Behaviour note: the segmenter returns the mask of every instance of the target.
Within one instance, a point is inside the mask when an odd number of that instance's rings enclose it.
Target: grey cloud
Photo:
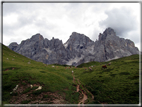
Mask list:
[[[3,16],[10,14],[12,12],[18,12],[17,6],[19,6],[17,4],[7,3],[3,3]]]
[[[22,10],[29,12],[29,11],[33,11],[37,9],[41,9],[39,8],[49,6],[55,6],[53,4],[55,3],[3,3],[3,11],[5,12],[4,15],[8,14],[12,12],[17,12],[21,13],[24,11]]]
[[[133,40],[133,42],[138,43],[140,42],[140,34],[138,30],[134,31],[133,31],[129,33],[126,37],[131,40]]]
[[[4,26],[3,29],[4,34],[8,36],[12,36],[10,35],[13,34],[13,29],[16,29],[9,26]]]
[[[102,33],[102,31],[96,27],[95,27],[93,31],[93,33],[91,37],[93,41],[99,40],[98,39],[99,37],[99,33]],[[104,29],[103,28],[103,30],[104,30]]]
[[[25,3],[26,4],[22,3],[21,4],[19,3],[13,3],[15,4],[9,3],[4,3],[4,10],[3,14],[4,12],[3,18],[8,15],[10,14],[14,14],[13,13],[18,15],[17,22],[17,23],[11,26],[12,25],[8,25],[4,24],[3,25],[4,34],[9,35],[9,36],[15,31],[25,26],[27,26],[31,24],[35,24],[35,25],[39,26],[39,25],[38,23],[42,23],[40,25],[42,25],[43,26],[45,24],[43,19],[41,22],[39,22],[41,20],[37,20],[37,15],[38,17],[37,11],[35,12],[35,7],[29,4]],[[29,14],[31,15],[26,15]],[[32,9],[33,7],[34,9]],[[27,10],[28,9],[30,10]]]
[[[64,8],[68,8],[68,9],[72,10],[79,7],[81,4],[79,3],[66,3],[66,5],[64,5]]]
[[[22,13],[23,10],[27,10],[28,11],[34,8],[33,7],[32,5],[31,7],[31,3],[3,3],[3,12],[4,10],[3,14],[4,16],[14,12],[17,13]]]
[[[100,13],[107,9],[108,9],[111,4],[112,3],[92,3],[91,6],[93,7],[92,11],[99,14]]]
[[[105,28],[107,27],[111,27],[115,30],[117,35],[120,36],[124,36],[125,38],[125,34],[126,34],[130,31],[136,30],[137,28],[138,22],[137,24],[136,17],[132,15],[131,10],[130,10],[127,8],[123,8],[125,7],[118,9],[116,9],[116,8],[109,11],[106,11],[105,13],[108,17],[104,20],[99,23],[101,25],[99,26]]]
[[[27,25],[32,24],[30,23],[34,20],[31,15],[31,17],[28,17],[20,15],[19,16],[17,20],[17,23],[11,26],[12,25],[9,25],[3,24],[3,29],[4,33],[10,36],[10,34],[11,34],[15,31]]]
[[[39,4],[33,3],[4,3],[4,7],[3,8],[4,12],[2,13],[4,13],[3,17],[7,16],[8,14],[15,13],[18,15],[17,23],[16,24],[12,26],[4,25],[4,30],[8,32],[5,33],[10,33],[7,31],[13,31],[20,28],[30,24],[35,24],[33,25],[38,26],[42,28],[42,27],[48,29],[53,29],[58,25],[56,25],[53,23],[49,21],[47,21],[48,19],[48,13],[47,15],[39,13],[47,10],[48,9],[49,12],[49,8],[46,8],[43,10],[39,10],[43,8],[41,7],[53,7],[51,6],[55,7],[55,10],[58,11],[58,9],[56,9],[57,5],[56,5],[53,3],[43,3]],[[60,15],[60,19],[61,17],[63,15]],[[40,19],[37,18],[40,17]],[[58,13],[59,13],[59,12],[55,12]],[[57,18],[56,14],[55,15]],[[49,17],[51,17],[50,15]]]
[[[66,9],[66,15],[70,18],[72,18],[72,21],[76,23],[76,21],[80,21],[81,17],[83,17],[84,8],[82,4],[80,3],[70,3],[64,6]]]
[[[27,15],[23,14],[24,11],[27,12],[25,11],[30,12],[25,9],[27,9],[31,8],[30,5],[31,4],[24,3],[26,4],[22,3],[3,3],[3,20],[5,17],[6,16],[10,14],[14,14],[13,13],[18,15],[17,23],[11,26],[12,25],[9,25],[3,24],[3,27],[4,33],[10,36],[10,34],[14,33],[12,32],[17,30],[22,27],[23,27],[28,24],[32,22],[33,21],[33,17],[35,17],[35,15],[31,13],[31,15],[29,16],[25,16]]]

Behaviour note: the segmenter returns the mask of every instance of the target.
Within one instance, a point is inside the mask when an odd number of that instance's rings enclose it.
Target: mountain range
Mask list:
[[[128,39],[121,38],[117,36],[115,32],[112,28],[108,27],[104,32],[99,34],[99,39],[95,41],[95,42],[88,37],[86,35],[75,32],[73,32],[67,42],[63,44],[62,41],[63,40],[55,39],[54,37],[50,40],[49,40],[46,38],[45,38],[40,34],[39,33],[32,36],[30,39],[24,40],[19,44],[18,44],[15,42],[10,43],[9,48],[14,51],[36,61],[42,62],[46,64],[53,64],[68,65],[77,66],[83,63],[86,63],[92,61],[104,62],[107,61],[120,58],[122,57],[129,56],[135,54],[139,54],[139,51],[137,47],[136,48],[134,42]]]

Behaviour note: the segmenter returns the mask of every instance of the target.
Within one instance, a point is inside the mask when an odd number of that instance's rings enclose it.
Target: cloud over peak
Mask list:
[[[104,20],[100,22],[100,26],[103,26],[104,28],[109,27],[111,27],[116,31],[117,35],[121,36],[122,37],[126,35],[124,34],[126,34],[130,31],[136,30],[138,28],[137,26],[138,24],[136,20],[135,16],[133,16],[130,10],[130,9],[123,7],[121,9],[115,8],[114,9],[105,11],[105,13],[107,16],[108,17]]]

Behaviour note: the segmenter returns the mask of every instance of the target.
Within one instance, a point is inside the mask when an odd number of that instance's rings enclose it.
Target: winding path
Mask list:
[[[82,104],[80,103],[84,104],[86,102],[84,101],[88,99],[88,98],[86,94],[82,91],[83,96],[83,100],[82,98],[81,101],[77,104]]]
[[[87,95],[82,91],[84,90],[81,90],[82,92],[83,97],[79,103],[77,104],[82,104],[80,103],[84,104],[86,102],[84,101],[88,99]],[[79,84],[78,84],[76,88],[77,91],[75,92],[79,92],[80,89],[78,88],[80,87]],[[75,82],[75,78],[72,72],[73,80],[74,84]],[[79,80],[78,81],[80,84]]]
[[[77,92],[79,92],[79,85],[77,85],[77,86],[76,89],[77,87]]]

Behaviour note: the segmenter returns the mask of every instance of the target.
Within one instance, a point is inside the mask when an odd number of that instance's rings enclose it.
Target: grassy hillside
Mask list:
[[[40,62],[37,62],[27,58],[21,55],[16,53],[4,46],[3,47],[3,53],[2,51],[3,57],[3,62],[2,69],[3,73],[2,80],[2,95],[3,93],[2,99],[3,103],[39,103],[38,100],[40,100],[40,103],[56,103],[56,99],[58,104],[59,103],[68,103],[66,104],[73,103],[78,103],[79,93],[75,93],[76,89],[76,88],[73,84],[73,79],[70,68],[66,70],[64,66],[58,66],[52,67],[52,65],[47,65]],[[18,89],[15,93],[11,94],[9,93],[17,86],[15,85],[19,85]],[[42,86],[42,90],[36,91],[35,90],[38,86]],[[30,87],[31,83],[34,87],[31,89]],[[22,95],[23,99],[19,98],[21,97]],[[18,101],[18,98],[22,99]],[[28,63],[30,60],[30,64]],[[39,98],[36,96],[40,96]]]
[[[2,55],[3,60],[2,69],[2,101],[4,104],[15,103],[25,104],[29,103],[32,104],[36,103],[55,104],[78,104],[83,97],[83,92],[88,96],[87,100],[85,100],[85,104],[98,104],[102,103],[113,104],[139,104],[139,55],[133,55],[129,57],[121,58],[116,60],[110,61],[112,65],[109,65],[107,69],[101,69],[102,64],[108,64],[109,62],[100,63],[98,62],[92,62],[78,66],[76,69],[75,67],[69,68],[68,66],[52,65],[47,65],[27,58],[21,55],[16,53],[4,46],[2,46]],[[92,67],[92,71],[86,69],[94,64],[96,66]],[[18,86],[17,90],[10,94],[17,84]],[[35,90],[40,86],[42,86],[42,89],[37,91]],[[77,90],[77,85],[80,85],[78,93]],[[72,70],[74,71],[74,75],[72,75]],[[33,84],[33,88],[29,87]]]
[[[80,65],[79,67],[97,65],[91,69],[93,69],[91,72],[90,70],[86,71],[81,70],[77,72],[75,72],[76,78],[80,78],[79,79],[82,83],[94,96],[94,100],[96,100],[92,103],[98,104],[102,103],[111,104],[138,104],[139,102],[139,55],[133,55],[131,56],[122,58],[114,60],[107,62],[100,63],[100,64],[97,62],[92,62],[85,64]],[[101,69],[102,65],[105,65],[106,63],[107,65],[107,69]],[[111,62],[111,65],[108,65],[110,62]]]

